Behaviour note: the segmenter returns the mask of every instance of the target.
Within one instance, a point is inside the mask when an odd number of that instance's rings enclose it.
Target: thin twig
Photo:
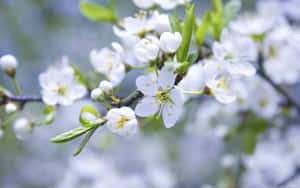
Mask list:
[[[274,82],[266,73],[263,65],[264,61],[264,58],[262,54],[259,54],[258,63],[259,68],[258,73],[261,77],[271,85],[274,89],[285,97],[288,105],[294,106],[300,114],[300,104],[284,89],[279,85]]]
[[[299,175],[300,177],[300,168],[297,168],[293,174],[292,175],[288,177],[284,180],[278,184],[277,183],[276,187],[280,187],[284,186],[288,184],[292,181],[295,180]]]
[[[0,105],[3,105],[9,102],[19,102],[23,103],[30,102],[41,102],[42,100],[41,96],[27,96],[23,95],[17,96],[12,96],[4,95],[3,97],[2,95],[2,100],[0,101]]]

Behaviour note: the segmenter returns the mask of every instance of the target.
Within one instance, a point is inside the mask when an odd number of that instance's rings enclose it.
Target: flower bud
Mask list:
[[[104,99],[104,94],[103,90],[99,88],[96,88],[91,91],[91,96],[92,100],[99,102],[103,101]]]
[[[28,137],[31,133],[33,129],[33,122],[26,118],[19,118],[21,119],[17,119],[14,124],[14,130],[17,138],[21,140],[23,140]]]
[[[99,85],[99,88],[103,91],[105,92],[103,93],[110,95],[112,92],[113,87],[111,83],[109,81],[103,80],[105,81],[101,81]]]
[[[18,65],[18,63],[16,59],[13,55],[5,55],[0,58],[0,67],[5,73],[11,77],[14,77],[16,72],[16,69]]]
[[[6,103],[5,110],[7,114],[9,114],[15,112],[17,109],[17,105],[13,103],[8,103],[7,105]]]
[[[174,33],[174,34],[170,32],[166,32],[162,34],[160,38],[160,47],[164,52],[169,53],[175,53],[180,46],[181,42],[182,42],[182,38],[180,33],[178,32]]]

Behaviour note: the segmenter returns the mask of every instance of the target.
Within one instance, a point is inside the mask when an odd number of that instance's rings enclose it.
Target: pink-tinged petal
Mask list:
[[[159,109],[159,102],[155,99],[157,98],[151,97],[145,97],[140,101],[139,101],[135,109],[136,116],[137,115],[141,117],[148,117],[155,114]]]

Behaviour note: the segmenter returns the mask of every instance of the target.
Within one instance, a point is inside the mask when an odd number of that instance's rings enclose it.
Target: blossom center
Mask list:
[[[123,116],[120,117],[122,118],[118,121],[116,121],[117,124],[116,129],[118,129],[124,127],[124,124],[131,119],[128,118]]]
[[[60,87],[57,91],[58,95],[60,96],[64,96],[66,93],[67,87]]]

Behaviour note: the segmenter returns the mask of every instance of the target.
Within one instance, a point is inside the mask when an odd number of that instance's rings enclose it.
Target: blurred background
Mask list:
[[[146,133],[129,138],[125,138],[112,135],[104,130],[99,130],[79,157],[73,158],[72,154],[80,143],[80,139],[66,144],[52,144],[49,140],[53,137],[65,131],[79,126],[78,117],[81,107],[90,103],[87,101],[79,101],[74,106],[60,108],[54,124],[36,128],[31,137],[24,141],[17,141],[11,129],[0,142],[0,188],[45,188],[60,187],[64,188],[73,187],[101,187],[101,178],[108,179],[112,173],[122,178],[131,180],[136,184],[141,183],[139,177],[142,173],[145,181],[151,181],[154,187],[200,187],[209,183],[214,183],[215,179],[225,173],[219,170],[221,157],[227,147],[215,135],[198,133],[192,135],[186,135],[181,124],[177,125],[176,128],[166,131],[160,123]],[[0,56],[10,53],[15,55],[19,61],[17,78],[24,93],[31,95],[39,95],[40,89],[37,76],[65,54],[85,73],[92,71],[89,61],[89,53],[92,48],[110,47],[112,41],[119,40],[113,34],[111,25],[92,22],[88,20],[81,15],[78,7],[80,0],[63,0],[59,1],[41,0],[0,0]],[[117,0],[118,17],[130,16],[139,11],[130,0]],[[32,103],[25,106],[22,116],[33,116],[41,111],[42,105]],[[197,14],[202,16],[206,9],[211,9],[211,0],[197,0]],[[13,89],[9,79],[2,71],[0,77],[0,85]],[[130,80],[137,74],[133,72],[124,80],[123,85],[129,88],[135,88],[135,84]],[[243,4],[243,9],[252,10],[255,6],[255,0],[245,0]],[[106,0],[95,0],[96,3],[106,4]],[[101,110],[102,107],[91,103],[91,105]],[[180,14],[184,14],[184,8],[180,7]],[[1,109],[0,118],[5,115]],[[124,93],[131,92],[124,89]]]

